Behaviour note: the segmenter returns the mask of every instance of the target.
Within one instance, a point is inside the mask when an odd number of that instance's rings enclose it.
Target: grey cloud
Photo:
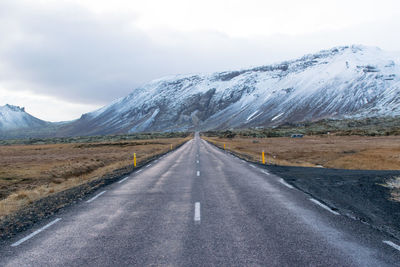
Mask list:
[[[159,33],[173,39],[174,45],[152,39],[145,33],[133,27],[134,18],[124,15],[109,17],[98,16],[78,6],[68,4],[43,6],[27,1],[12,1],[2,0],[0,4],[0,64],[7,69],[0,74],[0,81],[14,80],[29,85],[35,92],[83,103],[105,104],[114,99],[128,94],[134,87],[152,79],[167,75],[180,73],[209,72],[264,64],[300,56],[306,52],[313,52],[336,45],[348,44],[358,40],[372,41],[374,37],[367,37],[365,29],[360,36],[353,35],[358,29],[343,33],[321,33],[314,36],[272,36],[265,38],[247,40],[230,38],[220,33],[202,32],[184,34],[180,33],[165,32]],[[13,90],[24,90],[23,86],[13,88]],[[382,32],[378,28],[375,32]]]
[[[61,10],[35,10],[35,13],[15,13],[9,16],[10,24],[16,24],[13,20],[17,21],[22,38],[10,44],[10,46],[0,51],[2,63],[6,63],[13,71],[13,78],[35,83],[37,92],[74,100],[87,101],[103,101],[110,100],[111,93],[119,97],[137,83],[138,77],[146,74],[140,66],[146,59],[146,54],[151,53],[152,45],[145,35],[138,32],[127,33],[120,29],[128,22],[117,18],[111,24],[107,24],[84,10],[76,10],[72,11],[65,7]],[[6,39],[9,35],[3,28],[2,36]]]
[[[268,63],[273,59],[265,42],[259,43],[232,39],[222,34],[205,32],[188,34],[174,33],[162,33],[174,39],[174,46],[153,41],[146,34],[131,26],[135,18],[125,16],[99,17],[77,6],[71,5],[44,6],[34,5],[25,2],[1,1],[0,10],[7,10],[2,19],[6,26],[0,28],[0,42],[7,43],[8,39],[14,40],[6,47],[0,48],[0,60],[10,71],[0,76],[4,80],[10,79],[21,81],[37,93],[55,96],[73,101],[104,104],[115,98],[126,95],[134,87],[152,79],[171,74],[215,71]],[[25,86],[18,86],[13,90],[23,90]]]

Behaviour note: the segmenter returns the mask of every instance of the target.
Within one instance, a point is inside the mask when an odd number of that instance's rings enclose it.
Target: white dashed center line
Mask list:
[[[311,201],[319,206],[335,215],[340,215],[339,213],[332,210],[332,209],[316,200],[312,198],[310,198],[310,202]]]
[[[200,202],[196,202],[195,205],[195,210],[194,219],[195,223],[200,223],[201,218],[200,209]]]
[[[287,187],[292,189],[295,188],[291,185],[287,183],[282,179],[281,179],[278,181]]]
[[[125,177],[125,178],[119,181],[118,183],[122,183],[123,182],[130,177]]]
[[[61,218],[57,218],[48,224],[32,233],[16,242],[11,245],[13,247],[19,246],[21,244],[31,238],[38,234],[49,227],[61,220]]]
[[[400,246],[390,241],[385,240],[385,241],[382,242],[390,246],[399,251],[400,251]]]
[[[100,193],[95,196],[87,201],[87,203],[89,203],[93,201],[100,196],[106,192],[107,191],[104,191]]]
[[[199,163],[199,160],[197,160],[197,163]]]
[[[200,176],[200,171],[197,171],[197,176]]]

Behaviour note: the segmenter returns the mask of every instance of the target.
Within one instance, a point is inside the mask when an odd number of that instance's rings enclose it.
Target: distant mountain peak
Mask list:
[[[16,130],[19,129],[32,128],[46,126],[48,123],[37,118],[36,118],[29,114],[25,112],[25,108],[13,105],[7,104],[0,107],[0,131]]]
[[[8,108],[10,110],[17,112],[25,112],[25,108],[23,107],[16,106],[14,105],[6,104],[6,105],[2,107],[0,105],[0,108]]]

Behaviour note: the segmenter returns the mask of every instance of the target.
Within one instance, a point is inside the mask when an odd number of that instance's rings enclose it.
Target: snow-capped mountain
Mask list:
[[[56,124],[41,121],[24,112],[21,108],[8,105],[0,108],[0,130],[7,139],[6,129],[36,128],[32,131],[14,132],[13,137],[94,135],[151,131],[181,131],[275,126],[287,122],[311,121],[327,118],[352,118],[390,116],[400,115],[400,57],[396,54],[387,53],[378,48],[354,45],[324,50],[314,54],[306,55],[301,58],[276,64],[235,71],[229,71],[210,74],[181,75],[159,79],[133,90],[131,94],[93,112],[85,114],[78,120]]]
[[[0,106],[0,131],[17,130],[17,129],[32,128],[47,126],[48,122],[43,121],[27,113],[24,108],[7,104],[4,106]]]
[[[205,75],[182,75],[156,80],[134,90],[130,95],[96,111],[85,114],[67,127],[65,133],[70,135],[83,134],[102,134],[147,131],[173,131],[200,130],[278,125],[284,122],[294,122],[327,118],[379,116],[400,115],[400,70],[398,57],[374,47],[354,46],[339,47],[304,56],[298,59],[271,65],[235,71],[229,71]]]

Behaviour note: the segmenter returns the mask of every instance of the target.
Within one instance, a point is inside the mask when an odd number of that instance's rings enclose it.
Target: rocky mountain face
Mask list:
[[[156,80],[134,90],[130,95],[96,111],[84,115],[64,129],[66,134],[72,135],[83,134],[100,134],[151,131],[178,131],[273,126],[288,122],[311,121],[327,118],[352,118],[374,116],[391,116],[400,114],[400,71],[398,58],[377,48],[361,46],[348,46],[335,48],[304,56],[298,59],[277,64],[235,71],[220,72],[209,75],[182,75]]]
[[[389,116],[400,115],[400,61],[397,55],[384,52],[378,48],[354,45],[324,50],[314,54],[305,55],[301,58],[276,64],[246,69],[209,74],[183,75],[168,77],[156,80],[133,90],[131,94],[93,112],[85,114],[79,119],[58,127],[56,132],[57,136],[93,135],[150,131],[184,131],[274,126],[287,122],[312,121],[328,118],[353,118]]]

